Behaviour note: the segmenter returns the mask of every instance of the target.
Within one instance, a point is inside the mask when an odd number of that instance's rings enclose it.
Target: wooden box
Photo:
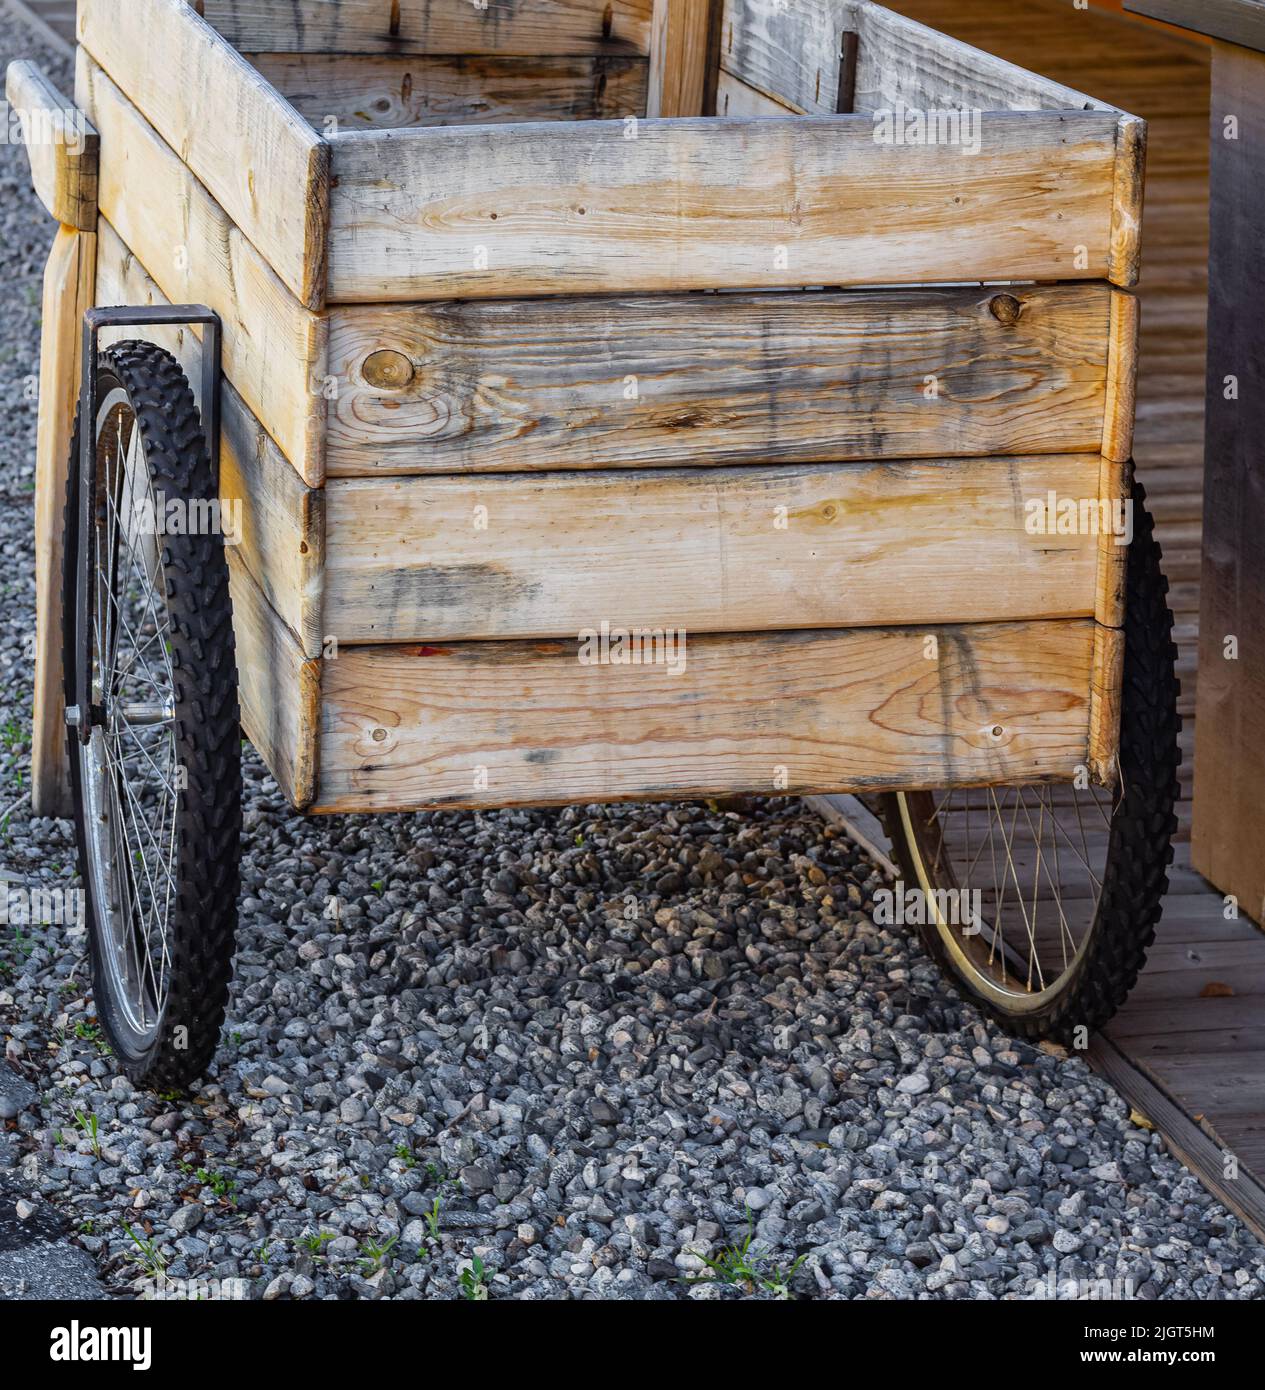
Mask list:
[[[860,0],[338,0],[79,0],[77,100],[100,132],[97,303],[206,302],[224,318],[222,495],[243,509],[230,557],[245,728],[295,805],[317,811],[387,810],[714,794],[926,787],[1114,776],[1124,548],[1103,530],[1032,527],[1035,503],[1124,497],[1132,418],[1138,248],[1144,125],[1135,119]],[[165,340],[196,382],[197,339],[174,331]]]

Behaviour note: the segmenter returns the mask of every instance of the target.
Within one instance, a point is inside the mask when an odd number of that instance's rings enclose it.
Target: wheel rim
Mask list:
[[[171,664],[165,577],[156,532],[157,503],[137,421],[124,389],[116,387],[101,398],[94,426],[96,468],[89,549],[89,636],[93,722],[88,742],[75,741],[81,776],[87,878],[92,893],[103,982],[139,1049],[155,1036],[167,1001],[170,979],[169,926],[176,896],[175,863],[179,779],[175,740],[175,682]]]
[[[1110,851],[1113,822],[1120,805],[1121,789],[1052,784],[897,794],[900,823],[928,929],[936,934],[961,979],[998,1008],[1017,1017],[1044,1011],[1069,987],[1087,950],[1097,918]]]

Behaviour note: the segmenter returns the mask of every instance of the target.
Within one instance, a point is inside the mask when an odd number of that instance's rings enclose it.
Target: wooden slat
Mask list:
[[[920,109],[969,108],[980,110],[1076,110],[1102,106],[1083,94],[959,42],[879,6],[854,0],[797,0],[793,5],[774,0],[724,0],[720,61],[726,70],[775,98],[816,114],[831,114],[838,109],[840,62],[845,32],[857,33],[859,40],[851,110],[874,111],[897,105]]]
[[[95,129],[53,85],[35,64],[18,60],[7,67],[5,96],[12,113],[18,118],[31,169],[32,184],[47,211],[62,224],[86,232],[95,232],[97,215],[99,137]]]
[[[1118,778],[1118,758],[1124,654],[1124,634],[1122,630],[1095,624],[1090,696],[1088,766],[1093,780],[1103,786],[1114,786]]]
[[[646,116],[663,118],[708,115],[709,62],[715,62],[714,44],[716,11],[719,0],[653,0]]]
[[[859,41],[854,105],[856,110],[871,111],[898,104],[924,110],[966,108],[984,111],[1007,110],[1038,110],[1113,109],[1082,92],[970,46],[879,5],[860,5],[856,16]]]
[[[240,512],[239,534],[234,538],[239,559],[262,589],[270,604],[295,633],[306,657],[322,654],[322,589],[324,574],[324,491],[306,487],[227,379],[221,383],[221,424],[220,495],[222,503],[235,505],[225,516]],[[102,219],[97,270],[97,304],[155,305],[169,302],[107,222]],[[191,329],[149,326],[139,332],[174,355],[181,363],[201,409],[201,341]],[[100,341],[137,336],[136,328],[105,331]]]
[[[226,548],[228,558],[242,726],[292,805],[301,809],[311,801],[315,788],[318,716],[322,661],[306,659],[288,626],[276,614],[243,563],[236,547]]]
[[[1265,277],[1259,254],[1260,229],[1265,212],[1265,165],[1260,154],[1265,143],[1265,56],[1218,42],[1213,48],[1212,127],[1219,137],[1228,116],[1236,120],[1238,139],[1212,139],[1210,282],[1208,324],[1206,487],[1203,507],[1198,709],[1199,740],[1196,747],[1192,847],[1195,864],[1220,890],[1237,895],[1244,911],[1265,925],[1265,554],[1260,540],[1265,522],[1265,490],[1262,486],[1262,440],[1265,436],[1265,363],[1260,316]],[[1226,399],[1226,377],[1236,378],[1234,399]]]
[[[1094,1038],[1088,1055],[1091,1065],[1111,1082],[1135,1108],[1160,1129],[1178,1157],[1191,1168],[1210,1191],[1231,1210],[1240,1216],[1261,1238],[1265,1239],[1265,1190],[1251,1173],[1241,1174],[1237,1180],[1228,1180],[1225,1174],[1225,1143],[1219,1136],[1211,1136],[1175,1104],[1172,1098],[1130,1060],[1124,1044],[1113,1036],[1109,1038]]]
[[[1026,458],[699,471],[691,469],[453,478],[338,480],[327,484],[329,531],[327,598],[330,627],[342,643],[573,636],[600,616],[624,625],[669,626],[704,632],[982,622],[1094,614],[1098,544],[1094,535],[1036,535],[1027,530],[1026,499],[1095,496],[1100,460],[1091,454]]]
[[[722,69],[718,75],[717,100],[717,115],[721,117],[784,117],[800,113],[797,109],[776,100]]]
[[[888,629],[689,638],[685,666],[582,664],[576,642],[352,647],[324,665],[320,789],[315,809],[345,811],[616,800],[645,795],[690,796],[754,791],[802,793],[1070,776],[1085,756],[1093,622],[1071,621],[939,629],[938,659],[930,659],[922,630]]]
[[[968,158],[956,146],[880,144],[869,117],[837,116],[808,121],[705,119],[645,123],[631,132],[622,121],[344,133],[334,138],[329,299],[340,302],[801,285],[1103,278],[1111,267],[1117,117],[1108,112],[993,114],[981,126],[979,155]]]
[[[1132,534],[1132,487],[1128,463],[1118,463],[1104,457],[1101,461],[1101,471],[1096,496],[1109,504],[1109,515],[1104,519],[1100,511],[1098,518],[1098,570],[1096,588],[1095,615],[1099,623],[1110,628],[1123,628],[1125,613],[1128,549]]]
[[[547,300],[337,309],[331,314],[330,369],[338,388],[330,406],[326,469],[331,476],[698,463],[821,461],[863,458],[1099,451],[1112,355],[1112,291],[1100,285],[963,289]]]
[[[82,316],[93,304],[97,236],[62,224],[57,232],[44,274],[35,486],[36,628],[32,737],[32,810],[36,816],[65,816],[71,814],[66,747],[62,653],[62,602],[63,538],[68,470],[82,354]]]
[[[550,58],[262,53],[245,56],[317,130],[425,127],[436,125],[577,119],[607,119],[645,114],[648,62],[643,58],[588,56]]]
[[[240,51],[425,54],[495,54],[532,57],[550,53],[619,53],[644,56],[648,51],[652,0],[552,0],[524,5],[520,0],[488,0],[481,6],[462,0],[438,4],[431,0],[301,0],[202,0],[201,7],[207,19]]]
[[[222,209],[100,68],[80,49],[76,96],[102,132],[101,211],[170,301],[206,303],[224,320],[224,373],[306,482],[318,486],[322,478],[326,320],[300,304]]]
[[[185,0],[81,0],[78,13],[79,40],[207,189],[291,291],[310,308],[321,308],[324,296],[325,249],[329,210],[329,150],[327,144]]]

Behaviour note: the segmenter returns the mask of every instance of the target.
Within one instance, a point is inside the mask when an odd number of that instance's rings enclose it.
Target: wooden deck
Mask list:
[[[1260,1231],[1265,1230],[1265,937],[1248,919],[1226,920],[1221,895],[1191,870],[1189,856],[1200,554],[1207,245],[1209,54],[1208,46],[1110,9],[1076,10],[1062,0],[886,0],[891,7],[949,34],[1142,116],[1149,121],[1148,169],[1143,234],[1141,339],[1135,460],[1157,524],[1177,627],[1183,723],[1179,843],[1163,920],[1146,970],[1131,999],[1096,1045],[1090,1059],[1155,1123],[1203,1180]],[[1230,1154],[1237,1158],[1239,1177],[1226,1177]]]

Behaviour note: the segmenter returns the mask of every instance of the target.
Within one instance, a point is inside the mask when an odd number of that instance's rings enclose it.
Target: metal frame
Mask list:
[[[218,484],[220,443],[219,405],[222,341],[221,317],[205,305],[168,305],[151,307],[127,306],[89,309],[84,316],[81,376],[76,581],[76,614],[79,619],[88,612],[90,576],[90,548],[87,542],[91,531],[96,449],[95,426],[96,417],[99,338],[102,329],[203,324],[201,422],[210,453],[212,476]],[[80,743],[88,743],[93,724],[101,722],[101,710],[91,705],[91,665],[89,652],[76,651],[75,706],[67,711],[67,722],[76,728]]]

